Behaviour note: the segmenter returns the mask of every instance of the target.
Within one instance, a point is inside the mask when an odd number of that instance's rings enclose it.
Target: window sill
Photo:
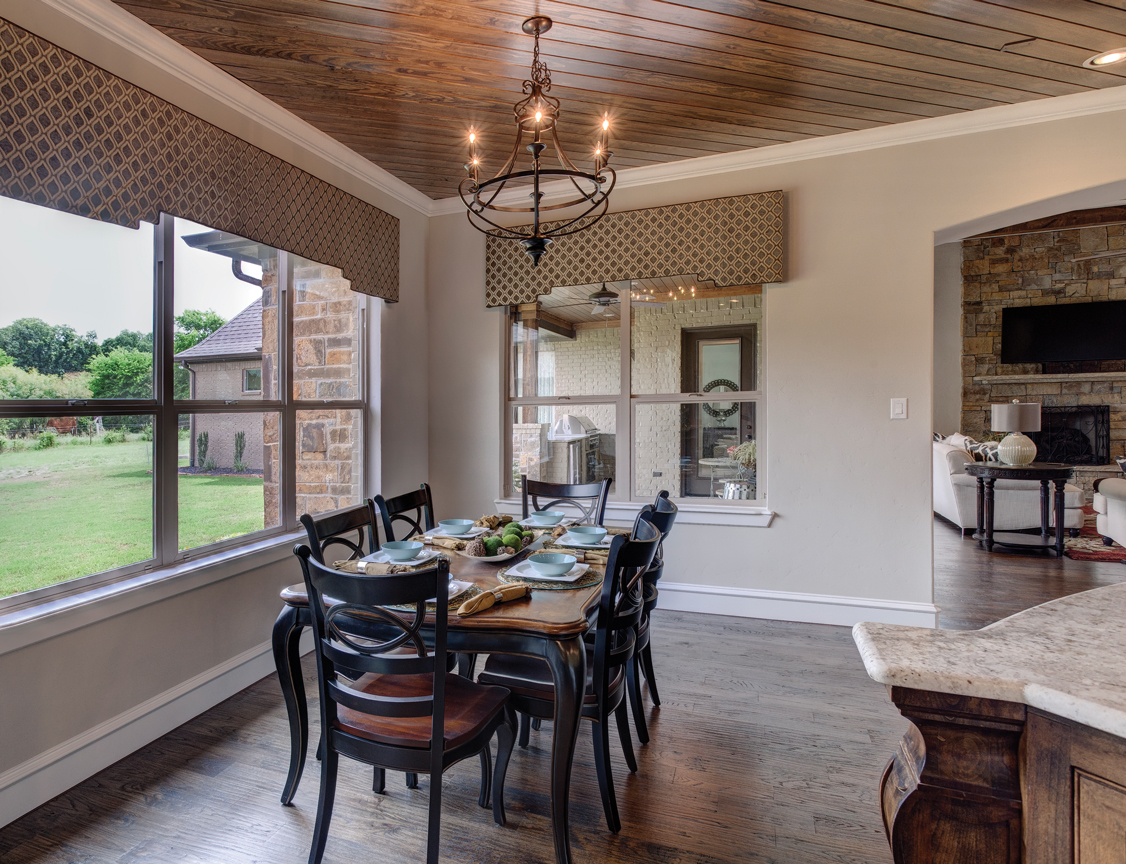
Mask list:
[[[676,501],[678,508],[677,524],[692,524],[739,527],[769,528],[776,513],[764,506],[724,504],[701,504]],[[606,522],[631,525],[644,504],[639,502],[612,501],[607,502]],[[494,499],[497,513],[520,517],[522,510],[522,503],[520,498]]]
[[[251,569],[283,562],[290,557],[293,544],[305,538],[305,533],[301,531],[276,536],[141,574],[112,583],[22,608],[0,615],[0,655],[130,611],[237,575]]]

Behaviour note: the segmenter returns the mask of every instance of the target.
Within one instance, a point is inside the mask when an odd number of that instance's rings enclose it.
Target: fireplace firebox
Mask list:
[[[1082,465],[1104,465],[1110,463],[1110,429],[1109,406],[1104,405],[1088,406],[1044,406],[1041,413],[1041,431],[1028,434],[1036,443],[1038,450],[1036,461]]]

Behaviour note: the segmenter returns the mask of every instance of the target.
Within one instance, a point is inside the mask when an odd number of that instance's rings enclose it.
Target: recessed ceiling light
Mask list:
[[[1126,47],[1104,52],[1096,55],[1083,62],[1084,67],[1096,69],[1121,62],[1126,60]]]

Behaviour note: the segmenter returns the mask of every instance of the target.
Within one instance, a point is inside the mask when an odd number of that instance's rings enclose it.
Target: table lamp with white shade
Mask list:
[[[1036,444],[1024,432],[1041,431],[1041,403],[1022,403],[1015,400],[1011,403],[991,404],[992,417],[991,427],[994,432],[1010,432],[998,445],[998,456],[1003,463],[1010,465],[1026,465],[1034,462],[1037,452]]]

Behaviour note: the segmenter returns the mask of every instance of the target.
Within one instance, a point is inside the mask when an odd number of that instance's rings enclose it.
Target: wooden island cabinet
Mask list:
[[[1126,583],[1086,592],[1027,610],[979,631],[944,631],[876,624],[857,624],[853,634],[871,677],[887,685],[891,701],[912,724],[886,768],[881,782],[880,802],[893,858],[899,864],[1126,864],[1126,588]]]

